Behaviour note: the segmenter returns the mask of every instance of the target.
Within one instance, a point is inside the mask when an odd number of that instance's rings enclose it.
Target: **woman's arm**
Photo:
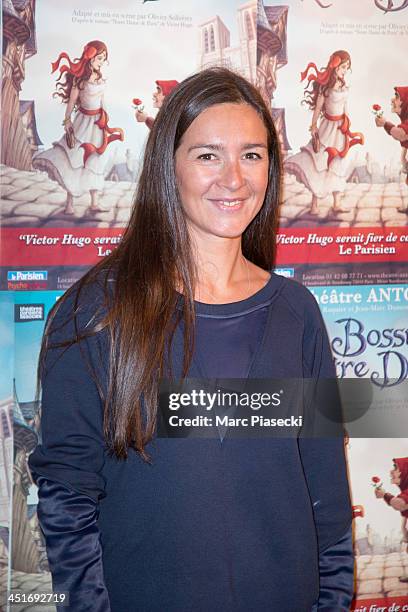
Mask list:
[[[317,611],[338,612],[349,612],[351,600],[354,588],[354,554],[352,538],[352,527],[350,526],[346,532],[336,543],[331,545],[324,551],[319,554],[319,572],[320,582],[319,599],[317,605]]]
[[[319,612],[323,610],[341,612],[349,610],[354,590],[354,554],[351,533],[351,510],[345,465],[343,445],[342,440],[330,439],[304,439],[299,441],[300,452],[313,507],[319,551],[319,569],[320,585],[318,607]],[[323,469],[318,469],[319,464]]]
[[[340,430],[341,424],[333,423],[333,436],[324,435],[325,431],[318,432],[311,436],[299,439],[299,449],[313,508],[319,551],[320,590],[317,611],[349,611],[354,591],[354,557],[351,533],[352,514],[345,455],[344,440]],[[334,380],[336,376],[327,333],[318,306],[312,297],[311,307],[305,325],[304,349],[305,359],[305,376],[318,380],[325,379]],[[318,409],[318,405],[314,405],[314,410]]]
[[[104,584],[101,553],[97,524],[97,501],[104,496],[105,480],[102,475],[105,458],[105,450],[102,425],[103,412],[98,390],[92,375],[92,364],[99,359],[103,364],[103,354],[108,354],[102,342],[97,336],[60,348],[56,344],[74,338],[75,331],[72,317],[73,307],[73,295],[61,307],[52,323],[50,342],[55,346],[47,351],[42,379],[41,443],[30,456],[28,461],[34,480],[39,486],[38,518],[45,536],[54,589],[58,591],[68,591],[70,600],[78,603],[70,609],[80,612],[95,610],[106,612],[110,610],[108,597]],[[86,324],[94,316],[96,295],[88,308],[84,307],[78,318],[79,332],[83,331]],[[98,601],[99,608],[91,607],[92,600]]]
[[[100,536],[97,523],[98,507],[95,501],[86,495],[78,493],[66,486],[39,476],[37,481],[39,500],[37,510],[38,517],[46,542],[47,556],[52,579],[54,593],[67,593],[68,606],[57,606],[57,610],[64,612],[71,610],[78,612],[111,612],[108,594],[104,581]]]

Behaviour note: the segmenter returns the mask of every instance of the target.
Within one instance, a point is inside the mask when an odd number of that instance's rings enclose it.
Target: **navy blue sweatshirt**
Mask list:
[[[342,439],[232,439],[226,434],[223,439],[155,439],[148,448],[153,464],[147,464],[132,450],[124,463],[107,455],[102,433],[102,407],[97,390],[85,363],[89,358],[102,377],[106,370],[107,340],[103,332],[66,350],[54,349],[48,351],[43,382],[42,441],[28,461],[39,486],[39,519],[46,537],[48,554],[55,590],[70,590],[71,611],[123,612],[135,610],[148,612],[227,611],[274,611],[347,610],[351,601],[353,577],[350,528],[351,512]],[[222,305],[197,304],[197,347],[189,377],[222,377],[283,378],[335,376],[330,350],[321,315],[313,297],[303,286],[273,274],[265,287],[245,301]],[[73,337],[73,324],[68,322],[73,298],[64,304],[53,325],[55,342]],[[101,298],[97,286],[88,289],[81,299],[80,329],[90,321]],[[172,357],[175,373],[181,373],[182,333],[181,325],[174,342]]]

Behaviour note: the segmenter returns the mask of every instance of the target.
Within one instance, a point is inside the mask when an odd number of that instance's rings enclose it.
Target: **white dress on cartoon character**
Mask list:
[[[105,85],[105,81],[93,82],[86,81],[79,93],[78,102],[78,109],[73,120],[73,127],[75,138],[75,146],[71,149],[67,146],[65,134],[49,149],[36,155],[33,159],[34,168],[47,172],[51,179],[56,181],[68,192],[77,197],[91,190],[103,190],[106,161],[106,150],[103,154],[91,153],[84,166],[84,149],[79,146],[84,143],[91,143],[98,147],[103,143],[103,130],[94,123],[99,119],[99,115],[84,115],[80,109],[93,110],[103,108],[103,96]]]
[[[316,197],[322,198],[334,192],[344,192],[347,180],[357,165],[355,152],[352,147],[343,158],[335,157],[327,168],[328,153],[324,151],[326,147],[334,147],[342,151],[347,137],[339,129],[343,120],[335,121],[329,120],[323,115],[318,126],[318,131],[320,142],[320,149],[318,153],[314,152],[311,139],[306,146],[301,147],[300,152],[287,158],[284,164],[285,171],[296,176]],[[328,115],[339,116],[347,113],[348,86],[337,90],[331,89],[325,99],[323,109]]]

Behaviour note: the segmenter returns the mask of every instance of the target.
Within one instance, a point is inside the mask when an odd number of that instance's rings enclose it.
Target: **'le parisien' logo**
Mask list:
[[[7,271],[7,286],[8,290],[39,290],[47,288],[48,276],[48,271],[44,270],[31,270],[25,271],[19,270]]]

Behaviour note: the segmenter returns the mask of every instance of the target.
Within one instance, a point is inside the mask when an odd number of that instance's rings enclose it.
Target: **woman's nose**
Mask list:
[[[227,188],[232,191],[236,191],[244,185],[245,181],[240,163],[240,160],[226,160],[223,165],[223,166],[219,182],[222,186]]]

